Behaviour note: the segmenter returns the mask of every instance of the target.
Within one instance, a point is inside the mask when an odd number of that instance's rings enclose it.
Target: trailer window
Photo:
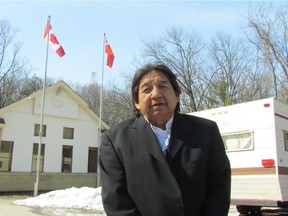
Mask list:
[[[285,151],[288,151],[288,131],[283,131],[284,139]]]
[[[248,150],[253,149],[253,137],[251,132],[240,132],[242,133],[227,134],[223,134],[222,137],[225,147],[226,151],[235,151]]]

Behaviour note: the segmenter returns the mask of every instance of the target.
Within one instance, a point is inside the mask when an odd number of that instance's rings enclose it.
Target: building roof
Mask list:
[[[45,89],[46,92],[54,90],[60,87],[63,91],[73,99],[79,106],[81,108],[93,119],[100,124],[100,119],[93,111],[85,101],[68,85],[63,81],[61,80],[52,85],[47,86]],[[43,89],[40,89],[27,97],[20,100],[5,107],[1,109],[0,110],[0,125],[3,124],[5,125],[5,120],[1,117],[1,113],[3,113],[12,108],[26,102],[26,101],[37,97],[43,94]],[[109,128],[109,127],[103,120],[101,126],[104,130]],[[1,123],[1,118],[3,122],[4,123]]]

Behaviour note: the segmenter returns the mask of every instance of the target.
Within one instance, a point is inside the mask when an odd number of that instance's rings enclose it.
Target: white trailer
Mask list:
[[[213,109],[190,113],[189,114],[213,120],[217,123],[224,142],[227,154],[230,160],[232,172],[231,199],[231,204],[236,205],[240,214],[248,214],[253,211],[259,211],[263,207],[288,207],[288,104],[280,101],[274,98],[268,98],[260,100],[228,106]]]

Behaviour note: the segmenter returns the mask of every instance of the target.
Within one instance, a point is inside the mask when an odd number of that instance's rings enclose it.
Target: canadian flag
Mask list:
[[[49,34],[49,45],[55,50],[57,54],[61,57],[65,55],[65,52],[63,48],[59,43],[53,31],[52,27],[50,23],[50,20],[48,19],[45,27],[44,34],[44,38],[47,42],[48,36],[48,32]]]
[[[115,57],[111,47],[110,46],[107,39],[106,34],[104,34],[105,40],[105,54],[106,52],[108,56],[107,57],[107,67],[108,65],[111,69],[112,68],[114,59]]]

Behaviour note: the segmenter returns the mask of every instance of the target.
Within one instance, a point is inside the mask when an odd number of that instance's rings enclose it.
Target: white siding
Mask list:
[[[232,176],[231,195],[232,199],[238,199],[271,200],[281,200],[281,191],[279,186],[278,179],[277,175],[261,176],[254,176],[250,175],[252,176]]]
[[[31,170],[32,151],[33,145],[34,121],[35,117],[25,111],[29,110],[30,105],[24,104],[26,105],[22,106],[23,109],[18,108],[13,110],[10,112],[5,113],[4,118],[6,125],[3,129],[2,140],[12,141],[14,142],[13,149],[13,159],[11,171],[28,172],[32,171]]]
[[[273,98],[245,103],[203,111],[192,113],[190,114],[210,119],[217,122],[221,134],[234,133],[245,131],[253,132],[254,144],[254,150],[243,151],[239,152],[227,152],[232,168],[257,167],[262,167],[262,159],[268,159],[273,158],[277,164],[277,153],[275,135],[274,109]],[[270,103],[270,107],[264,107],[265,103]]]
[[[276,174],[266,175],[252,175],[248,173],[240,175],[232,175],[231,196],[233,200],[263,200],[288,201],[288,175],[279,175],[278,169],[282,168],[283,172],[288,172],[282,167],[288,167],[288,152],[284,149],[283,130],[288,131],[288,105],[278,101],[273,98],[269,98],[261,100],[245,103],[214,109],[191,113],[191,115],[199,116],[213,120],[218,124],[221,134],[234,133],[245,131],[253,132],[254,146],[253,150],[227,152],[231,164],[231,168],[243,168],[243,173],[248,168],[263,168],[262,159],[273,159],[275,162]]]
[[[56,95],[58,90],[58,89],[51,92],[47,92],[45,99],[45,103],[44,110],[45,115],[56,116],[62,117],[63,118],[67,118],[78,119],[78,115],[79,111],[78,104],[74,101],[62,90],[61,91],[60,89],[61,93],[58,93],[60,95]],[[38,97],[35,99],[34,110],[34,114],[36,114],[40,115],[41,113],[42,101],[42,97]]]
[[[89,147],[98,147],[98,121],[96,116],[89,109],[85,103],[83,103],[75,93],[65,86],[59,91],[61,86],[56,88],[46,91],[46,96],[43,123],[46,127],[46,137],[42,137],[42,141],[45,145],[44,172],[51,173],[60,173],[62,162],[62,149],[63,145],[69,145],[73,146],[73,151],[72,172],[77,173],[87,173],[88,163],[88,151]],[[14,104],[10,109],[0,110],[0,117],[3,117],[5,121],[5,126],[2,130],[1,139],[14,142],[12,166],[12,172],[31,172],[33,143],[39,143],[39,137],[34,135],[34,124],[40,124],[40,119],[42,99],[42,93],[33,97],[24,99],[19,102]],[[63,139],[63,127],[74,128],[74,139]]]

